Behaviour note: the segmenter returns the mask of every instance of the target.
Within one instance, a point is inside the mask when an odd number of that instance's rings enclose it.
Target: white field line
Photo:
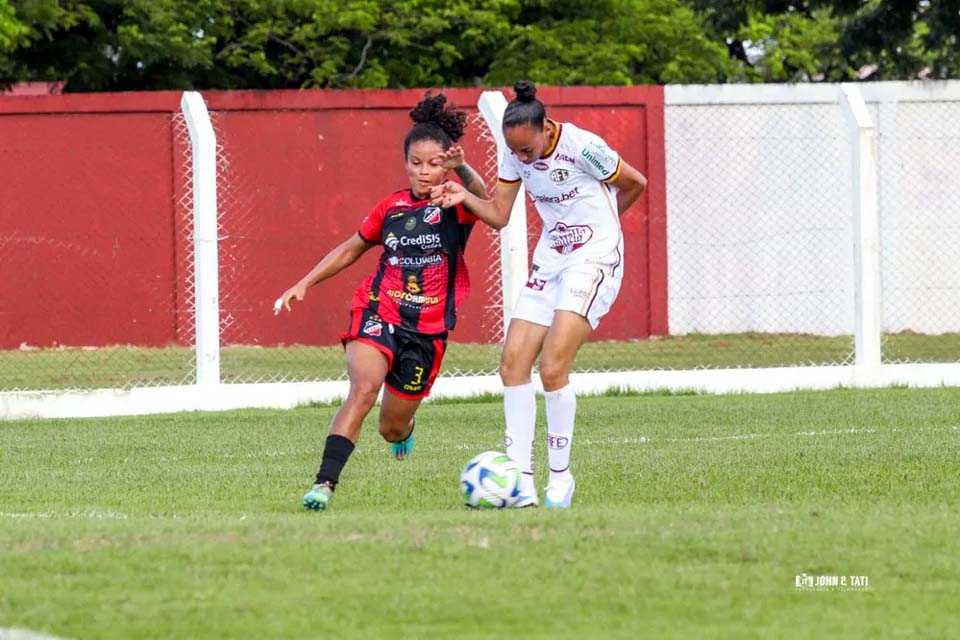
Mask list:
[[[949,427],[923,427],[908,430],[900,429],[851,428],[779,433],[753,433],[711,436],[707,435],[681,438],[668,438],[652,436],[632,436],[621,438],[594,439],[590,438],[576,438],[575,443],[579,446],[612,445],[629,445],[659,443],[683,443],[737,441],[802,437],[815,437],[839,435],[909,432],[947,432],[960,433],[960,425]],[[227,453],[220,455],[224,459],[256,459],[306,455],[311,456],[321,453],[319,448],[315,451],[282,451]],[[460,443],[449,446],[432,445],[425,443],[417,447],[417,451],[463,450],[467,451],[477,449],[478,444]],[[93,458],[77,459],[73,464],[82,464],[93,462]],[[181,457],[164,457],[161,461],[178,461]]]
[[[78,512],[48,513],[38,512],[34,513],[28,512],[0,512],[0,518],[21,519],[73,518],[86,519],[119,520],[128,519],[127,515],[115,512],[82,511]],[[4,636],[0,635],[0,640],[4,640]]]
[[[30,630],[21,628],[0,628],[0,640],[68,640],[64,638]]]
[[[949,427],[923,427],[915,429],[896,429],[852,428],[776,433],[754,433],[708,436],[678,437],[635,436],[619,438],[611,437],[601,439],[581,438],[574,438],[574,444],[578,446],[613,445],[628,445],[662,443],[686,443],[736,441],[746,441],[762,439],[772,439],[831,436],[840,435],[868,435],[881,433],[910,432],[943,432],[960,433],[960,425]],[[454,448],[461,449],[476,449],[476,445],[459,444]]]
[[[304,452],[290,452],[277,451],[273,452],[259,452],[237,453],[231,453],[223,454],[222,458],[228,459],[237,458],[258,458],[281,457],[293,455],[298,455]]]

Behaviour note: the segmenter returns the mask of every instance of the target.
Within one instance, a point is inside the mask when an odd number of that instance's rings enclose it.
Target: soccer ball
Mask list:
[[[487,451],[476,456],[467,463],[460,477],[460,486],[465,506],[473,508],[502,508],[511,506],[519,496],[521,472],[519,466],[505,454],[495,451]]]

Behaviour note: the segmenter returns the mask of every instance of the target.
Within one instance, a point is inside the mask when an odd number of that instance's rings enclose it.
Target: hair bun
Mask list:
[[[537,90],[535,85],[531,82],[526,80],[522,80],[515,83],[513,87],[518,101],[525,102],[530,102],[536,100],[536,94]]]
[[[448,103],[447,97],[443,94],[434,94],[428,90],[425,95],[409,113],[415,125],[432,126],[439,127],[452,142],[458,142],[463,136],[466,125],[466,112],[457,109],[456,105]]]

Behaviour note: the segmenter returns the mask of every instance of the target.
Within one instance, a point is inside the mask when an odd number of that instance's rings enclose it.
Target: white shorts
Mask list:
[[[538,325],[551,326],[556,309],[574,312],[586,318],[593,329],[597,329],[600,319],[608,312],[618,295],[622,279],[610,275],[597,268],[585,266],[574,270],[569,269],[559,273],[553,279],[547,280],[538,279],[536,271],[532,273],[519,298],[512,317],[522,319]]]

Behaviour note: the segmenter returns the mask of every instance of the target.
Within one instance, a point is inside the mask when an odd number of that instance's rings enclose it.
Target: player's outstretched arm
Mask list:
[[[279,314],[282,308],[291,311],[290,302],[294,300],[301,301],[305,298],[307,289],[312,286],[338,273],[358,260],[364,253],[375,245],[365,241],[359,234],[355,234],[332,250],[306,275],[298,282],[283,293],[277,300],[274,307],[274,314]]]
[[[520,183],[513,185],[499,185],[496,190],[492,199],[480,198],[457,183],[448,181],[431,189],[431,201],[445,208],[455,206],[461,203],[482,221],[496,230],[502,229],[508,223],[513,205],[519,191]]]
[[[443,167],[448,170],[453,170],[466,188],[472,193],[480,198],[487,199],[488,195],[486,187],[480,175],[466,162],[463,148],[459,145],[455,145],[440,155]]]
[[[617,199],[618,209],[618,214],[621,215],[641,196],[646,189],[647,185],[647,180],[645,176],[636,169],[621,159],[621,167],[619,175],[611,184],[618,189]]]

